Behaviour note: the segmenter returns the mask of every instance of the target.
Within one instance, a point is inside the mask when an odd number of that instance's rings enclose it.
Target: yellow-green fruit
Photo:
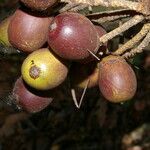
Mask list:
[[[10,21],[12,17],[13,16],[11,16],[7,18],[0,23],[0,43],[1,43],[7,46],[11,46],[11,45],[8,39],[8,28]]]
[[[22,65],[21,72],[22,72],[22,76],[25,82],[32,87],[39,90],[46,90],[54,88],[61,84],[65,79],[67,75],[68,71],[68,69],[65,62],[64,62],[59,58],[53,55],[47,48],[42,48],[44,49],[40,49],[33,52],[25,59]]]

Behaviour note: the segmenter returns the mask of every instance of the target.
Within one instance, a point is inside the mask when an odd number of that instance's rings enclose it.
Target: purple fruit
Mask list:
[[[15,47],[23,51],[27,52],[31,52],[40,48],[44,45],[47,40],[48,27],[52,20],[52,18],[46,17],[44,17],[34,16],[23,11],[19,9],[18,9],[13,16],[8,28],[8,34],[10,43]]]
[[[113,56],[111,55],[106,57],[100,62],[99,67],[99,87],[101,92],[106,99],[114,103],[121,102],[131,99],[134,95],[136,91],[137,87],[137,83],[136,76],[133,70],[127,62],[120,56]]]
[[[89,56],[90,55],[89,51],[95,53],[98,51],[99,43],[98,35],[94,26],[89,19],[82,15],[77,13],[67,12],[65,13],[63,13],[55,17],[50,26],[49,31],[48,38],[48,42],[53,51],[61,57],[72,60],[76,60],[83,59]]]
[[[52,92],[50,91],[40,91],[33,89],[24,83],[24,82],[21,77],[15,82],[15,84],[13,90],[13,97],[14,97],[16,101],[15,101],[17,105],[18,105],[22,108],[28,112],[33,113],[38,112],[42,110],[48,106],[52,101],[53,99]]]

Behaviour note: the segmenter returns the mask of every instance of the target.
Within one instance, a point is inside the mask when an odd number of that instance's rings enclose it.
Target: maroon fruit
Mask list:
[[[57,2],[57,0],[19,0],[22,2],[28,7],[32,8],[30,9],[40,10],[44,10],[48,8],[53,5],[53,4]]]
[[[95,26],[95,27],[99,36],[99,38],[106,34],[107,33],[105,29],[103,27],[96,25]],[[105,53],[107,48],[107,43],[104,43],[104,44],[100,46],[98,50],[97,55],[99,57],[104,54],[102,53]]]
[[[89,19],[88,19],[84,16],[80,14],[76,13],[66,12],[68,13],[63,13],[55,17],[50,26],[48,37],[48,42],[52,49],[61,57],[68,59],[74,60],[83,59],[89,56],[90,55],[89,51],[96,53],[98,49],[99,43],[98,35],[94,26]]]
[[[13,89],[13,97],[14,97],[16,101],[16,105],[17,104],[22,108],[28,112],[33,113],[38,112],[42,110],[48,106],[52,101],[53,99],[52,92],[50,91],[39,91],[35,90],[28,86],[24,83],[21,77],[16,81],[16,82]]]
[[[137,82],[136,77],[134,72],[128,63],[122,57],[118,56],[107,56],[100,62],[99,69],[100,69],[99,74],[99,86],[100,90],[105,98],[110,101],[113,102],[120,102],[125,101],[131,99],[134,95],[136,91],[137,87]]]
[[[105,29],[103,27],[96,25],[95,26],[96,30],[98,34],[99,38],[105,34],[107,33]],[[107,48],[107,43],[103,44],[105,45],[100,46],[96,54],[95,54],[99,59],[100,56],[100,52],[103,56],[104,51],[105,52]],[[96,60],[96,58],[94,56],[90,55],[90,56],[84,59],[78,61],[81,62],[79,63],[85,64],[90,62],[94,60]]]
[[[95,25],[96,30],[99,36],[99,38],[103,36],[103,35],[107,33],[105,29],[101,26]],[[107,43],[104,43],[104,46],[107,46]],[[101,48],[101,47],[100,46],[100,48]]]
[[[31,52],[43,46],[47,39],[48,28],[50,23],[52,20],[52,18],[44,17],[34,16],[23,11],[19,9],[17,9],[9,25],[8,32],[9,40],[12,45],[17,48],[23,51],[27,52]]]

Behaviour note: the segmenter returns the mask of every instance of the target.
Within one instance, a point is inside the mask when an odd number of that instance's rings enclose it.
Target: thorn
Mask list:
[[[94,53],[89,50],[87,50],[89,53],[99,61],[100,61],[100,58],[95,55]]]
[[[90,78],[87,82],[87,83],[85,87],[81,96],[79,104],[79,109],[81,105],[84,97],[87,90],[88,84],[89,86]]]
[[[74,103],[77,108],[79,108],[79,106],[76,98],[75,89],[71,89],[71,92]]]
[[[75,106],[79,109],[80,108],[84,97],[87,90],[88,84],[89,86],[90,78],[87,82],[87,83],[84,89],[80,99],[79,104],[76,97],[75,89],[71,89],[71,92],[72,96]]]

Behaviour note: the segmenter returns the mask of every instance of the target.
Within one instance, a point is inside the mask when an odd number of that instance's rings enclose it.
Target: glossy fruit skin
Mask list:
[[[105,34],[107,33],[105,29],[103,27],[96,25],[94,25],[96,30],[99,37],[99,38]],[[92,61],[98,60],[93,56],[91,54],[90,56],[84,59],[77,61],[80,62],[82,64],[86,64]],[[99,59],[100,57],[99,53],[102,53],[100,52],[104,53],[105,53],[105,52],[107,48],[107,43],[103,44],[105,45],[100,46],[96,54],[95,54]]]
[[[40,111],[47,107],[52,101],[53,99],[52,92],[50,91],[37,91],[34,89],[33,89],[27,85],[25,83],[22,79],[20,76],[20,79],[19,77],[15,83],[13,90],[13,96],[15,100],[15,103],[20,107],[30,113],[35,113]]]
[[[22,76],[25,82],[32,87],[39,90],[46,90],[54,88],[61,84],[65,79],[67,77],[68,69],[66,62],[62,60],[56,56],[51,53],[48,48],[42,48],[44,49],[40,49],[33,52],[25,59],[22,65],[21,70]]]
[[[85,64],[76,63],[72,65],[70,72],[71,72],[71,82],[73,85],[73,86],[83,89],[86,87],[87,83],[88,82],[89,82],[88,84],[88,88],[91,88],[97,86],[98,84],[99,68],[98,70],[97,62],[93,61],[93,62]]]
[[[77,13],[67,12],[65,13],[59,14],[59,15],[55,17],[50,26],[49,31],[48,38],[48,42],[53,51],[61,57],[66,59],[75,60],[83,59],[89,56],[90,54],[88,51],[88,50],[94,52],[92,53],[96,53],[98,49],[99,44],[98,35],[94,26],[89,19],[82,15]]]
[[[99,87],[102,94],[105,98],[111,102],[117,103],[118,102],[122,102],[131,99],[134,95],[136,91],[137,87],[137,83],[136,76],[133,70],[127,62],[120,56],[113,56],[111,55],[106,57],[100,62],[99,67]]]
[[[7,46],[11,46],[11,45],[8,38],[8,27],[11,20],[12,16],[9,17],[3,20],[0,24],[0,42],[5,45]]]
[[[45,1],[41,0],[19,0],[26,5],[28,7],[35,10],[41,10],[39,11],[44,10],[45,10],[55,4],[58,0],[43,0]]]
[[[34,15],[29,14],[24,11],[20,9],[18,9],[14,14],[12,19],[9,25],[8,30],[9,40],[12,45],[16,48],[25,52],[31,52],[40,48],[44,45],[47,40],[47,36],[48,30],[49,25],[52,20],[52,18],[46,17],[32,16]]]
[[[95,25],[96,30],[98,34],[99,38],[101,37],[107,33],[105,29],[101,26]],[[107,43],[104,43],[105,48],[107,45]],[[101,47],[100,46],[100,48],[101,48]],[[102,48],[103,48],[103,47],[102,46]]]

